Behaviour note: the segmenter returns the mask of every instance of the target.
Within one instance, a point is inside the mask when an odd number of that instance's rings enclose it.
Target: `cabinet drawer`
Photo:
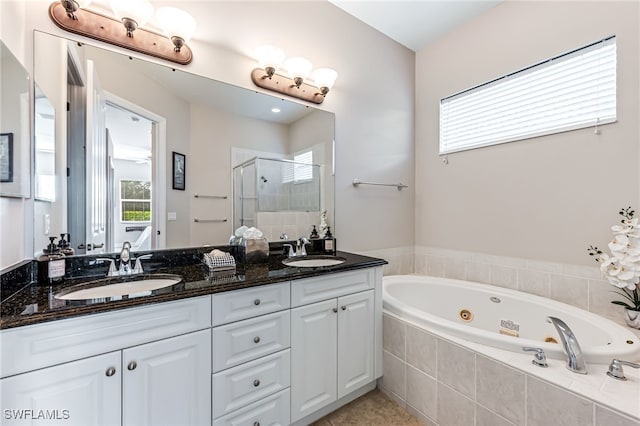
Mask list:
[[[288,281],[281,283],[238,290],[215,294],[213,296],[213,324],[214,326],[241,320],[286,309],[290,307],[290,285]]]
[[[161,303],[44,323],[0,331],[0,378],[20,373],[141,344],[211,327],[211,295],[171,302]]]
[[[237,366],[213,375],[213,415],[214,419],[280,391],[290,386],[290,349],[283,351]]]
[[[213,422],[213,426],[253,426],[257,425],[266,426],[286,426],[290,424],[290,390],[288,388],[273,395],[260,400],[242,409],[236,411],[218,419]]]
[[[217,372],[290,347],[290,310],[280,312],[249,319],[213,328],[213,371]]]
[[[322,276],[293,281],[291,285],[291,303],[292,307],[300,306],[367,290],[374,288],[373,269],[366,269],[342,273]]]

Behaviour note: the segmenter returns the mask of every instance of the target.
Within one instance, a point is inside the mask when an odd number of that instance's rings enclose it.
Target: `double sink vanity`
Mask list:
[[[376,379],[382,375],[382,307],[381,288],[383,260],[342,252],[335,256],[298,258],[298,262],[272,253],[267,264],[237,265],[235,270],[212,272],[200,262],[204,249],[155,251],[145,265],[145,275],[105,278],[107,264],[87,255],[67,258],[67,277],[73,277],[55,285],[29,284],[2,300],[0,327],[0,383],[3,412],[2,424],[237,425],[308,424],[375,387]]]

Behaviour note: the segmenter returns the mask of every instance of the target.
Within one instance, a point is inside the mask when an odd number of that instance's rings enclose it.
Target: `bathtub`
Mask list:
[[[572,329],[582,349],[586,362],[606,364],[613,358],[640,360],[640,339],[627,328],[590,312],[553,300],[513,290],[477,283],[436,277],[405,275],[383,277],[383,310],[387,313],[431,331],[440,332],[468,341],[520,353],[525,346],[543,348],[547,357],[553,359],[566,359],[556,328],[545,320],[547,316],[559,317]]]

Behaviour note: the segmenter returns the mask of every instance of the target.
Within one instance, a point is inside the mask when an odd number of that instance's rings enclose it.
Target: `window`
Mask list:
[[[313,151],[309,150],[296,154],[294,154],[293,163],[287,163],[283,165],[283,183],[290,182],[303,182],[313,180]]]
[[[616,40],[614,36],[550,59],[440,100],[440,154],[444,154],[602,124],[616,122]]]
[[[313,150],[308,151],[294,155],[294,181],[298,182],[312,180],[313,178]]]
[[[129,180],[120,180],[120,195],[121,217],[121,222],[149,222],[151,219],[151,184],[149,181]]]

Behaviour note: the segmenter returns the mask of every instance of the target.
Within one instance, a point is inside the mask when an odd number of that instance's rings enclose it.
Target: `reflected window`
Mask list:
[[[139,180],[120,180],[120,196],[121,218],[121,222],[147,222],[151,221],[151,182]]]

